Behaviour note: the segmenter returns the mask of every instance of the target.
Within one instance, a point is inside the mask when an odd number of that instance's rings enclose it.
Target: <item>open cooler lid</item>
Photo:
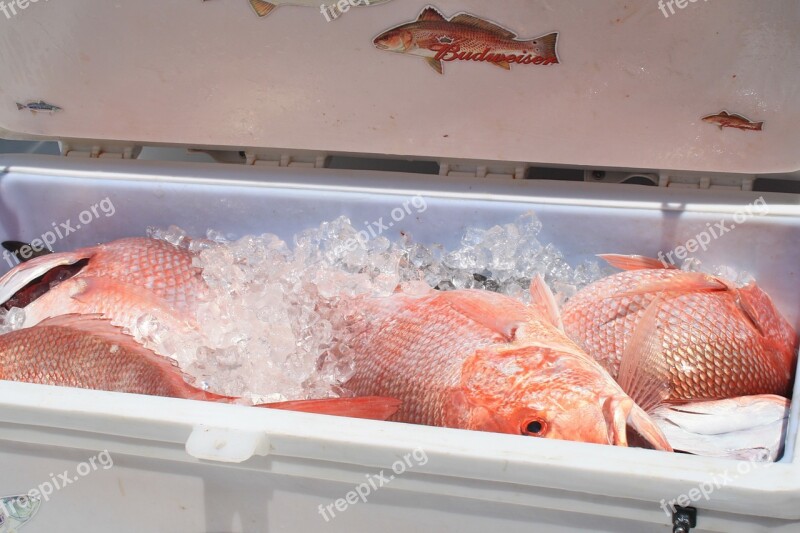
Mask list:
[[[465,159],[558,165],[765,174],[800,170],[800,3],[790,0],[756,3],[745,0],[582,0],[553,2],[545,0],[437,0],[420,18],[427,0],[373,0],[370,5],[349,9],[330,22],[320,9],[321,0],[275,0],[273,10],[267,2],[241,0],[108,2],[11,0],[0,5],[0,134],[10,138],[45,138],[243,149],[250,147],[443,159]],[[401,54],[376,47],[372,40],[392,28],[412,23],[380,39],[384,47],[400,48]],[[62,108],[56,112],[34,111],[41,102]],[[434,50],[443,61],[427,60]],[[495,64],[500,53],[508,64]]]

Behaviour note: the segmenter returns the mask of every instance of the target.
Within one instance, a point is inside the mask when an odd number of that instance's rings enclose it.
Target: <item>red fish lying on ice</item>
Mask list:
[[[192,266],[193,255],[187,250],[157,239],[145,238],[127,238],[92,247],[38,257],[19,265],[0,278],[0,303],[9,302],[26,309],[25,327],[33,326],[45,318],[66,314],[101,314],[129,332],[134,331],[137,319],[146,314],[153,315],[173,331],[194,326],[194,312],[198,301],[208,291],[199,269]]]
[[[644,411],[640,409],[610,376],[561,332],[554,298],[541,278],[534,280],[531,288],[534,304],[529,307],[512,298],[486,291],[466,290],[443,292],[433,291],[420,297],[398,293],[386,298],[363,298],[355,302],[356,317],[350,342],[356,357],[356,374],[345,386],[358,394],[396,397],[404,403],[392,420],[439,426],[627,446],[629,434],[648,447],[665,450],[671,449],[663,435]]]
[[[182,373],[171,361],[143,347],[110,323],[95,316],[66,315],[45,320],[36,326],[11,332],[0,336],[0,379],[43,384],[231,403],[238,399],[202,390],[187,383]],[[367,397],[293,401],[259,405],[263,407],[363,418],[386,419],[398,409],[399,401],[388,398]]]
[[[563,320],[566,333],[623,384],[625,389],[647,411],[663,400],[691,400],[718,399],[763,394],[789,395],[795,367],[798,342],[797,334],[775,307],[769,296],[753,282],[739,288],[719,277],[665,267],[656,259],[608,255],[602,257],[625,272],[602,279],[586,287],[567,302],[563,310]],[[647,395],[638,389],[647,388]]]

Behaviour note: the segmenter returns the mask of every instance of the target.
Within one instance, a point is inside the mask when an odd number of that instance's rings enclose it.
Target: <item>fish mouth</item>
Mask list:
[[[663,451],[674,451],[662,432],[650,416],[627,396],[614,396],[606,400],[603,410],[609,433],[609,442],[614,445],[628,447],[638,447]]]

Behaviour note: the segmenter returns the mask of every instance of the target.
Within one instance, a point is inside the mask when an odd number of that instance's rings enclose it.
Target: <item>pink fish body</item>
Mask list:
[[[586,287],[565,304],[562,316],[566,334],[621,381],[634,376],[619,376],[625,357],[648,360],[634,365],[650,374],[647,379],[664,381],[660,400],[693,400],[716,399],[763,394],[788,395],[795,366],[798,341],[796,332],[777,310],[769,297],[754,283],[738,288],[721,278],[663,267],[657,260],[636,257],[602,256],[626,271],[600,280]],[[647,410],[651,406],[627,389]]]
[[[537,304],[529,308],[514,299],[490,292],[469,290],[445,292],[432,291],[424,296],[411,296],[399,293],[387,298],[360,299],[350,345],[356,356],[356,375],[345,385],[359,395],[389,396],[400,399],[404,403],[393,419],[404,422],[628,446],[628,430],[633,429],[655,449],[669,449],[669,445],[651,420],[621,389],[608,374],[559,331],[554,301],[543,281],[537,279],[532,286]]]
[[[147,314],[152,315],[171,329],[185,329],[194,325],[194,311],[199,300],[208,291],[199,269],[192,266],[192,255],[189,251],[159,240],[147,238],[127,238],[92,247],[41,256],[19,265],[0,278],[0,302],[5,302],[22,292],[35,292],[35,299],[25,306],[26,316],[25,326],[31,326],[46,318],[70,313],[87,314],[100,314],[129,331],[133,331],[139,318]],[[68,269],[72,276],[52,287],[25,287],[41,276],[52,277],[62,269]]]

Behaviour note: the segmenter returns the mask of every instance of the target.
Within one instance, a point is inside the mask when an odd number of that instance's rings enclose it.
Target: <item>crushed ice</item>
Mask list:
[[[246,236],[237,240],[210,229],[204,239],[191,239],[181,228],[148,229],[148,235],[192,251],[210,292],[198,307],[197,320],[203,337],[175,340],[174,336],[161,335],[151,316],[141,317],[138,335],[162,353],[173,356],[184,371],[195,378],[195,384],[218,393],[243,397],[247,402],[261,402],[349,395],[342,386],[354,373],[354,358],[349,348],[338,340],[348,318],[335,313],[341,299],[359,295],[388,296],[399,287],[406,293],[421,293],[433,287],[442,290],[470,288],[491,290],[527,300],[530,279],[540,273],[563,300],[580,288],[608,273],[592,260],[573,269],[555,246],[538,241],[541,224],[532,212],[518,218],[516,222],[487,229],[468,227],[457,250],[446,250],[442,245],[423,245],[404,233],[396,243],[382,236],[359,242],[358,231],[345,216],[296,234],[291,245],[274,235]]]

